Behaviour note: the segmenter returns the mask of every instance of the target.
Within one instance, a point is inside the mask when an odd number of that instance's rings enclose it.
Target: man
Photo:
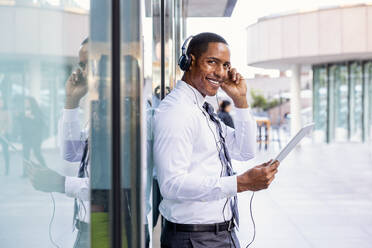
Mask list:
[[[269,162],[255,167],[238,176],[234,175],[231,170],[231,158],[244,161],[253,158],[255,153],[256,124],[250,113],[246,95],[247,91],[245,79],[230,65],[230,52],[226,41],[221,37],[212,33],[202,33],[192,37],[186,52],[184,54],[186,43],[183,47],[183,54],[179,62],[180,66],[185,72],[173,91],[162,101],[154,118],[154,157],[160,189],[163,199],[159,207],[160,212],[165,219],[161,240],[161,247],[240,247],[233,227],[238,223],[238,218],[236,198],[237,193],[250,190],[255,191],[267,188],[274,178],[277,171],[278,161],[269,166]],[[205,103],[205,96],[215,96],[220,86],[233,101],[236,107],[235,129],[226,126],[215,117],[210,105]]]

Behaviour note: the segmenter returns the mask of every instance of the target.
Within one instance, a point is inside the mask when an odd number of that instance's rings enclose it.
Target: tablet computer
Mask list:
[[[273,161],[279,160],[277,161],[282,162],[284,159],[293,149],[305,136],[311,132],[313,127],[314,127],[314,123],[310,123],[310,124],[304,126],[289,142],[280,152],[275,158],[272,162],[271,164],[275,162]]]

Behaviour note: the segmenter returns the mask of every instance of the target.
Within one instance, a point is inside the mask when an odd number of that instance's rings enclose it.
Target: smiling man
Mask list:
[[[183,53],[179,61],[180,68],[185,71],[182,80],[178,82],[175,88],[161,103],[155,116],[154,135],[154,157],[160,189],[163,199],[159,207],[160,211],[164,218],[164,222],[161,240],[161,247],[240,247],[234,228],[239,222],[239,218],[237,206],[237,193],[249,190],[255,191],[267,188],[274,178],[279,163],[259,165],[238,176],[233,173],[231,158],[243,161],[253,158],[255,154],[256,124],[250,113],[246,95],[247,89],[245,80],[235,69],[231,68],[229,47],[226,41],[218,35],[211,33],[202,33],[192,37],[186,50],[187,40],[182,49]],[[236,108],[235,129],[225,126],[218,118],[210,104],[205,101],[205,96],[215,96],[220,86],[232,99]]]

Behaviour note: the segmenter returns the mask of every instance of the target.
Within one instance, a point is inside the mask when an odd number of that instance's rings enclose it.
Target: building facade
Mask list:
[[[257,67],[292,71],[291,93],[291,122],[294,132],[301,127],[300,109],[298,108],[300,100],[300,83],[301,71],[310,67],[313,75],[313,119],[315,123],[314,140],[322,142],[365,141],[372,139],[371,131],[372,121],[371,111],[370,76],[370,67],[372,56],[372,6],[367,4],[346,6],[336,6],[307,11],[292,13],[283,15],[279,14],[261,18],[254,24],[247,27],[248,52],[247,57],[249,65]]]
[[[152,247],[160,237],[152,237],[152,231],[156,221],[156,208],[152,200],[157,188],[153,184],[152,135],[152,116],[157,105],[173,87],[181,75],[177,65],[181,45],[185,39],[186,17],[230,17],[237,0],[140,0],[31,0],[0,0],[0,145],[0,176],[1,198],[0,213],[0,247],[74,247],[74,243],[80,240],[73,222],[74,218],[84,223],[88,243],[83,247]],[[65,162],[58,149],[61,140],[56,131],[73,115],[74,121],[79,120],[81,130],[73,129],[77,144],[88,140],[85,154],[89,154],[89,166],[85,171],[89,177],[86,184],[67,184],[55,179],[64,176],[76,181],[81,167],[80,161]],[[80,100],[80,107],[72,112],[64,111],[66,95],[66,84],[72,73],[84,67],[86,71],[87,94]],[[85,53],[81,53],[82,41],[88,37],[88,60],[81,61]],[[49,193],[56,184],[65,193]],[[35,187],[33,177],[38,177],[39,187]],[[68,185],[76,190],[75,194],[68,190]],[[43,167],[41,174],[38,165]],[[43,177],[46,170],[49,176]],[[86,82],[80,78],[78,83]]]

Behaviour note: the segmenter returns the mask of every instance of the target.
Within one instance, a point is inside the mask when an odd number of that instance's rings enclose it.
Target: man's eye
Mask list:
[[[216,62],[212,60],[209,60],[208,63],[213,64],[217,63]]]

